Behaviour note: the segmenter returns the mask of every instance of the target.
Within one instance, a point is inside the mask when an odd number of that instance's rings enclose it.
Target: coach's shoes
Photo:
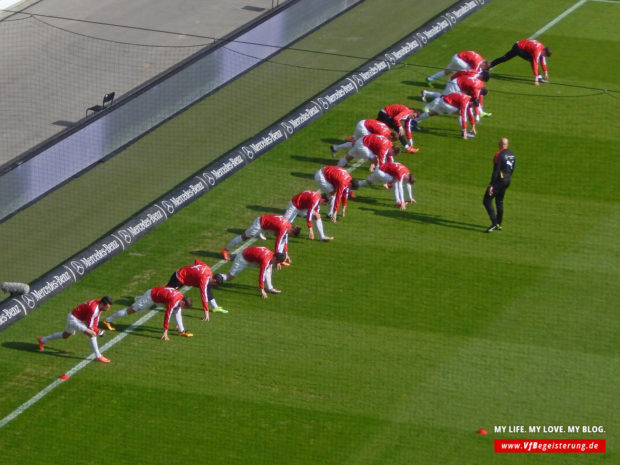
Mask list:
[[[194,336],[193,333],[191,333],[187,331],[183,331],[178,333],[178,336],[183,337],[185,337],[190,338]]]
[[[103,326],[104,325],[108,331],[114,331],[117,329],[114,327],[108,322],[104,319],[102,322]]]
[[[38,337],[37,339],[38,343],[39,351],[43,351],[45,343],[43,342],[42,341],[42,337]]]
[[[224,260],[229,261],[231,260],[230,254],[228,250],[226,248],[222,248],[221,250],[221,254],[224,259]]]
[[[501,230],[501,226],[498,224],[493,224],[495,225],[491,225],[486,231],[488,233],[490,233],[497,230]]]
[[[107,363],[105,364],[112,362],[109,359],[102,355],[94,360],[101,363]]]
[[[219,313],[226,314],[229,312],[222,307],[219,307],[212,309],[213,314],[214,313]]]

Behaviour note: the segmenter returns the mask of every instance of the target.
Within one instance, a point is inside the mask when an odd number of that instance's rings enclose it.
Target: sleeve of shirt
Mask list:
[[[468,114],[468,109],[469,105],[464,105],[460,104],[461,127],[464,132],[467,128]]]
[[[265,272],[266,270],[269,262],[267,261],[261,261],[260,269],[259,274],[259,288],[264,290],[265,286],[264,280]]]
[[[207,290],[210,282],[211,277],[210,276],[206,278],[201,278],[200,283],[200,290],[203,309],[205,312],[209,310],[208,298],[208,294]]]
[[[307,226],[309,229],[312,228],[312,216],[315,211],[318,211],[320,204],[320,200],[317,200],[312,206],[312,207],[307,209],[306,222],[307,220]]]
[[[338,187],[334,204],[334,212],[338,212],[345,188],[342,185]]]
[[[101,333],[100,332],[100,330],[98,327],[99,316],[99,312],[95,312],[97,313],[91,318],[91,320],[89,328],[95,332],[97,334]]]
[[[285,230],[279,230],[275,245],[276,245],[275,250],[276,253],[283,252],[288,252],[288,232]]]
[[[500,167],[502,163],[502,160],[503,156],[501,153],[497,158],[496,162],[494,164],[493,170],[491,178],[490,185],[494,185],[499,181],[500,177]]]
[[[166,311],[164,317],[163,327],[164,331],[169,329],[169,325],[170,317],[172,312],[179,304],[178,300],[177,302],[171,302],[167,304]]]
[[[403,181],[401,177],[401,180],[394,180],[393,185],[393,191],[395,203],[398,204],[403,203],[405,200],[404,196]]]

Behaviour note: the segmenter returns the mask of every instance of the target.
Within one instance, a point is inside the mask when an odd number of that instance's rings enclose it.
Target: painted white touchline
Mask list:
[[[589,0],[580,0],[575,4],[571,7],[566,10],[546,25],[531,36],[530,39],[535,39],[542,34],[559,22],[567,16],[587,2]]]
[[[0,421],[0,429],[17,417],[37,402],[54,389],[66,380],[57,379],[1,420]],[[152,318],[153,316],[159,312],[155,310],[151,310],[124,331],[102,346],[101,351],[103,352],[120,342],[132,332]],[[94,360],[94,354],[92,354],[65,373],[69,378],[85,367]],[[235,254],[238,253],[250,245],[257,241],[255,238],[251,238],[231,253]],[[350,172],[362,165],[363,161],[358,160],[346,171]],[[227,262],[223,259],[210,268],[215,271]],[[191,287],[184,287],[180,289],[184,293],[188,291]]]

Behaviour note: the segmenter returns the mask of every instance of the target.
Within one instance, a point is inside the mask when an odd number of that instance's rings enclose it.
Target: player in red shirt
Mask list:
[[[356,141],[370,134],[377,134],[385,137],[392,141],[396,140],[396,134],[384,123],[375,119],[365,119],[359,121],[356,125],[354,134],[344,143],[337,145],[331,145],[330,148],[333,159],[337,151],[343,149],[351,149]]]
[[[551,56],[551,50],[540,42],[532,39],[527,39],[516,42],[513,46],[506,54],[493,60],[490,67],[494,67],[517,56],[531,62],[532,69],[535,79],[534,83],[538,86],[540,82],[548,82],[549,78],[546,58]],[[539,64],[545,74],[542,77],[539,72]]]
[[[182,317],[182,308],[191,308],[192,302],[191,298],[185,296],[179,291],[171,287],[165,287],[154,287],[145,292],[142,296],[137,297],[134,303],[130,306],[116,312],[112,315],[106,318],[102,322],[108,330],[112,331],[116,330],[110,323],[118,318],[141,311],[149,309],[156,303],[164,304],[166,306],[163,325],[164,331],[161,339],[169,341],[168,332],[170,316],[174,315],[177,325],[178,335],[184,337],[193,337],[193,334],[184,329]]]
[[[273,265],[277,265],[283,263],[286,258],[286,254],[282,252],[274,253],[268,248],[259,246],[251,246],[244,249],[242,253],[237,254],[227,274],[217,274],[214,278],[218,284],[231,280],[239,274],[244,269],[248,266],[259,267],[259,286],[262,298],[268,298],[267,293],[278,294],[282,292],[275,288],[272,283]]]
[[[474,107],[478,104],[477,100],[462,92],[448,94],[435,99],[424,108],[425,112],[416,119],[416,124],[431,116],[446,114],[459,114],[458,119],[462,134],[463,139],[474,138],[476,133]],[[467,131],[467,125],[468,119],[472,127],[472,133]]]
[[[478,100],[479,104],[475,109],[476,121],[480,121],[480,117],[491,116],[491,113],[484,112],[483,107],[483,101],[484,97],[488,92],[485,85],[489,78],[489,74],[486,70],[479,72],[472,70],[462,71],[457,72],[451,76],[442,93],[425,90],[420,91],[423,102],[428,102],[443,95],[446,95],[457,92],[463,92]]]
[[[420,149],[413,147],[414,142],[411,130],[411,121],[420,114],[419,112],[404,105],[398,104],[393,104],[385,107],[379,111],[377,118],[381,122],[385,123],[388,127],[397,132],[400,141],[407,152],[408,153],[416,153]]]
[[[98,347],[97,336],[103,336],[104,331],[99,330],[98,325],[100,312],[108,310],[112,304],[111,298],[105,296],[100,299],[94,299],[86,301],[75,308],[68,314],[65,327],[64,332],[56,332],[49,335],[38,338],[39,350],[43,351],[45,345],[48,341],[61,338],[66,339],[80,331],[89,337],[89,341],[94,353],[96,361],[103,363],[110,363],[110,360],[101,354]]]
[[[355,181],[346,169],[336,166],[327,166],[318,170],[315,174],[314,178],[319,187],[319,190],[328,194],[329,203],[328,216],[332,222],[336,222],[341,202],[343,209],[342,216],[345,216],[347,200],[351,189],[355,190],[358,186],[357,181]]]
[[[489,62],[483,58],[480,54],[474,51],[462,51],[453,55],[450,62],[446,68],[426,78],[426,82],[431,86],[433,81],[458,71],[472,70],[477,71],[488,70],[490,66]]]
[[[313,220],[316,225],[320,240],[325,242],[333,240],[333,237],[329,237],[325,235],[320,212],[320,206],[327,204],[328,200],[326,196],[316,191],[304,191],[294,196],[289,202],[286,210],[283,216],[292,224],[295,218],[299,215],[305,215],[308,231],[308,235],[311,240],[315,239],[312,224]]]
[[[371,134],[359,139],[354,143],[350,151],[338,161],[337,166],[344,167],[349,162],[354,159],[371,161],[371,169],[377,163],[381,164],[387,160],[392,159],[400,153],[400,147],[394,147],[390,139],[380,135],[375,134]]]
[[[379,166],[367,179],[359,182],[360,187],[366,186],[372,184],[384,184],[387,188],[391,184],[392,186],[395,204],[398,207],[403,211],[409,202],[414,203],[416,202],[413,196],[413,184],[416,180],[415,177],[405,165],[395,162],[389,162]],[[405,188],[408,195],[409,201],[405,200]]]
[[[209,321],[209,304],[214,313],[229,313],[224,308],[220,307],[214,297],[211,289],[212,277],[212,272],[211,268],[199,259],[195,259],[194,264],[180,268],[174,272],[166,286],[178,289],[183,285],[187,286],[196,287],[200,290],[201,299],[204,313],[203,321]]]
[[[270,231],[276,235],[275,246],[275,251],[286,253],[286,258],[285,265],[290,264],[291,260],[288,254],[288,235],[290,234],[295,237],[299,236],[300,228],[291,224],[284,216],[280,215],[267,214],[256,218],[248,229],[240,235],[235,237],[227,244],[225,248],[221,249],[221,253],[225,260],[230,261],[230,250],[238,244],[250,238],[259,238],[266,241],[265,232]]]

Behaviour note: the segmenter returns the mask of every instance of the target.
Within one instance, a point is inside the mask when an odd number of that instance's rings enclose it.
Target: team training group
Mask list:
[[[111,322],[130,314],[149,309],[158,303],[165,308],[162,339],[169,340],[168,332],[171,316],[175,318],[177,334],[182,337],[193,337],[183,326],[182,310],[191,307],[192,301],[179,290],[183,286],[199,288],[204,313],[203,320],[208,321],[210,312],[228,313],[213,297],[212,287],[230,281],[248,266],[259,267],[259,287],[262,298],[282,292],[274,287],[272,280],[273,269],[290,265],[291,260],[288,252],[288,236],[300,234],[301,228],[292,224],[297,216],[305,217],[309,239],[315,239],[314,224],[320,241],[330,241],[334,238],[325,235],[320,209],[323,204],[328,206],[327,218],[336,223],[340,210],[345,216],[348,197],[354,198],[353,190],[373,184],[381,184],[392,189],[395,204],[400,210],[415,202],[413,191],[414,176],[405,165],[394,159],[402,150],[394,144],[398,139],[407,153],[415,153],[419,150],[414,146],[413,131],[418,130],[424,120],[435,115],[456,114],[463,140],[476,136],[476,122],[491,114],[484,111],[485,82],[489,80],[489,69],[517,56],[531,62],[535,85],[548,81],[547,59],[551,54],[551,50],[537,40],[525,39],[515,43],[506,54],[490,62],[474,51],[457,52],[444,69],[426,78],[428,85],[445,76],[451,75],[442,93],[423,89],[421,97],[426,104],[421,111],[399,104],[388,105],[379,111],[376,119],[365,119],[358,122],[353,135],[346,142],[329,147],[334,158],[339,150],[347,149],[347,153],[334,164],[319,169],[314,176],[318,189],[299,193],[293,197],[282,215],[267,214],[256,218],[244,233],[233,238],[221,251],[223,258],[230,262],[233,248],[251,238],[266,239],[265,233],[272,233],[276,236],[273,252],[269,247],[249,246],[236,254],[228,272],[214,275],[210,267],[196,258],[194,264],[175,270],[166,286],[153,287],[137,298],[131,306],[119,310],[101,321],[108,331],[116,330]],[[111,361],[99,351],[98,338],[105,333],[98,327],[100,314],[112,306],[111,298],[105,297],[89,300],[79,305],[68,314],[64,331],[60,331],[38,338],[39,350],[43,351],[47,342],[57,339],[65,339],[80,332],[88,337],[96,361],[104,363]],[[484,193],[483,202],[492,223],[486,232],[502,230],[503,199],[515,166],[515,156],[508,147],[509,140],[503,136],[498,142],[499,150],[494,154],[491,180]],[[370,163],[370,175],[364,180],[356,181],[344,167],[353,160]]]

